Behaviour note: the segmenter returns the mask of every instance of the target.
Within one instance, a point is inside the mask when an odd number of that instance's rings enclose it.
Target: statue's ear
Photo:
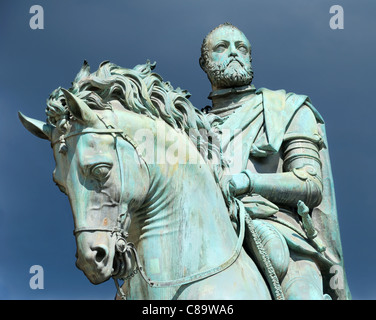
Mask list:
[[[66,100],[67,106],[72,115],[80,122],[86,125],[87,126],[92,126],[99,120],[94,111],[81,99],[77,97],[68,91],[62,88],[63,89],[61,89],[64,95]]]
[[[33,134],[38,137],[44,139],[46,139],[51,141],[52,137],[52,132],[54,128],[52,125],[43,122],[38,120],[27,117],[20,112],[18,112],[18,115],[21,122],[26,129]]]
[[[200,56],[199,61],[200,66],[202,69],[203,70],[206,72],[205,62],[203,58]]]

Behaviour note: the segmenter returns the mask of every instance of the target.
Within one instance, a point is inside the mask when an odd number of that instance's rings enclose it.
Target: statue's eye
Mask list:
[[[214,49],[215,52],[220,52],[218,53],[225,51],[226,47],[227,46],[223,43],[219,43],[221,44],[216,45]]]
[[[243,54],[248,53],[248,48],[244,45],[240,45],[239,47],[238,45],[238,50],[243,53]]]
[[[99,181],[102,181],[108,178],[109,175],[112,167],[110,164],[103,163],[92,166],[90,172],[92,177],[93,177]]]

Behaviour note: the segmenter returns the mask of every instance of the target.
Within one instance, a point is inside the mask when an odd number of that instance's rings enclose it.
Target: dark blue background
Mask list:
[[[0,178],[0,299],[114,299],[115,287],[112,281],[96,286],[92,285],[75,266],[75,242],[72,234],[73,222],[68,200],[54,185],[52,178],[54,162],[49,143],[34,137],[23,128],[17,117],[17,110],[40,120],[45,120],[45,102],[52,90],[59,86],[69,88],[84,59],[88,60],[94,72],[101,61],[109,60],[122,66],[131,68],[148,60],[157,61],[156,72],[174,85],[189,90],[192,95],[191,100],[196,107],[201,108],[208,104],[209,82],[198,64],[202,39],[212,28],[227,21],[239,27],[249,39],[253,47],[254,84],[259,87],[284,90],[309,95],[326,122],[347,276],[354,299],[376,299],[376,265],[375,190],[375,112],[374,86],[376,47],[375,33],[376,27],[376,3],[371,0],[347,1],[303,0],[275,1],[230,0],[189,0],[142,0],[132,1],[54,0],[18,1],[2,0],[0,4]],[[343,5],[345,21],[344,30],[333,30],[329,27],[330,7],[336,4]],[[28,24],[32,15],[28,11],[34,3],[44,7],[44,30],[32,30]],[[29,270],[32,265],[41,265],[44,269],[44,290],[32,290],[29,285],[30,276]]]

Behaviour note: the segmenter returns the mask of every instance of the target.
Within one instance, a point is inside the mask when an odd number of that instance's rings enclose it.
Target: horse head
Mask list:
[[[68,196],[73,213],[77,248],[77,267],[82,270],[90,281],[95,284],[103,282],[114,276],[127,272],[130,267],[129,252],[126,252],[126,233],[130,222],[129,213],[140,205],[148,189],[149,178],[145,163],[139,157],[131,140],[127,139],[121,130],[116,129],[117,124],[111,110],[94,111],[81,99],[66,90],[61,89],[66,107],[64,125],[56,126],[29,118],[19,113],[20,120],[29,131],[38,137],[51,141],[56,165],[53,175],[53,179],[61,191]],[[116,255],[116,251],[124,253],[121,257]]]

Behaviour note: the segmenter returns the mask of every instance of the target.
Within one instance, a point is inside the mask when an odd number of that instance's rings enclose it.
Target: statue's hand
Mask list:
[[[243,172],[241,172],[241,173],[233,175],[229,181],[229,191],[231,195],[236,196],[247,194],[250,190],[250,179],[248,175]]]

